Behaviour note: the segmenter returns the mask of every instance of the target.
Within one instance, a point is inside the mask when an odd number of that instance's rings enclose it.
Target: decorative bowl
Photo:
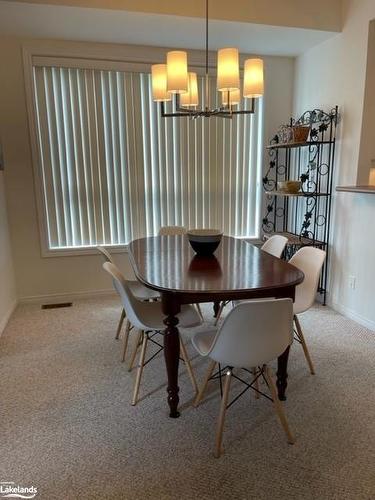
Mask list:
[[[288,180],[290,181],[281,181],[277,183],[278,191],[285,192],[283,193],[295,194],[299,192],[303,183],[300,181],[294,181]]]
[[[195,252],[199,255],[205,256],[212,255],[220,244],[223,235],[222,231],[215,229],[193,229],[187,231],[187,235],[191,246]]]

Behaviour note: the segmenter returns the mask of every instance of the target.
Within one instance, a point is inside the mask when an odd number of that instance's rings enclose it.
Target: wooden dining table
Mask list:
[[[296,286],[303,281],[304,275],[300,270],[284,261],[268,254],[250,243],[243,240],[224,236],[218,248],[211,257],[203,257],[196,255],[192,249],[186,236],[157,236],[133,240],[129,246],[130,259],[137,279],[147,287],[160,292],[163,312],[165,314],[164,351],[168,382],[167,389],[170,418],[179,418],[178,404],[179,400],[178,374],[180,350],[178,322],[178,314],[183,304],[214,303],[216,314],[221,301],[238,300],[272,297],[294,299]],[[287,385],[287,371],[289,348],[278,359],[277,382],[279,400],[286,400],[285,393]],[[249,323],[245,328],[252,328]]]

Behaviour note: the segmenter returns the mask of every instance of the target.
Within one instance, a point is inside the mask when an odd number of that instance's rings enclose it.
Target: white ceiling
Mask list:
[[[205,23],[203,19],[120,11],[22,3],[0,0],[0,35],[13,35],[31,37],[134,44],[183,48],[204,49]],[[215,49],[226,46],[237,46],[241,52],[266,55],[296,56],[333,36],[337,36],[337,32],[332,32],[295,28],[289,28],[215,20],[209,22],[209,49]]]

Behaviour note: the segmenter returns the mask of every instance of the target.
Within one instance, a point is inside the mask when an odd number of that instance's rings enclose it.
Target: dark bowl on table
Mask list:
[[[193,249],[197,254],[197,255],[206,256],[212,255],[220,244],[223,235],[222,231],[214,229],[195,229],[187,231],[187,234],[190,244]]]

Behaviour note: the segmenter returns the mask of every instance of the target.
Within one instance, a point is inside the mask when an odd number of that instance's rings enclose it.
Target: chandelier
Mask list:
[[[255,113],[255,99],[261,97],[264,91],[263,60],[255,58],[246,59],[244,63],[242,94],[244,99],[251,99],[251,109],[239,109],[241,102],[241,87],[239,61],[239,52],[237,48],[223,48],[218,50],[217,57],[217,90],[221,95],[221,106],[211,110],[209,106],[210,98],[208,52],[208,0],[206,0],[206,28],[205,51],[205,94],[204,105],[199,106],[198,82],[197,73],[188,71],[187,58],[187,52],[178,50],[168,52],[166,64],[156,64],[151,67],[153,101],[160,103],[161,117],[189,117],[194,118],[215,116],[220,117],[231,118],[235,115]],[[173,101],[173,112],[166,112],[164,104],[169,101]]]

